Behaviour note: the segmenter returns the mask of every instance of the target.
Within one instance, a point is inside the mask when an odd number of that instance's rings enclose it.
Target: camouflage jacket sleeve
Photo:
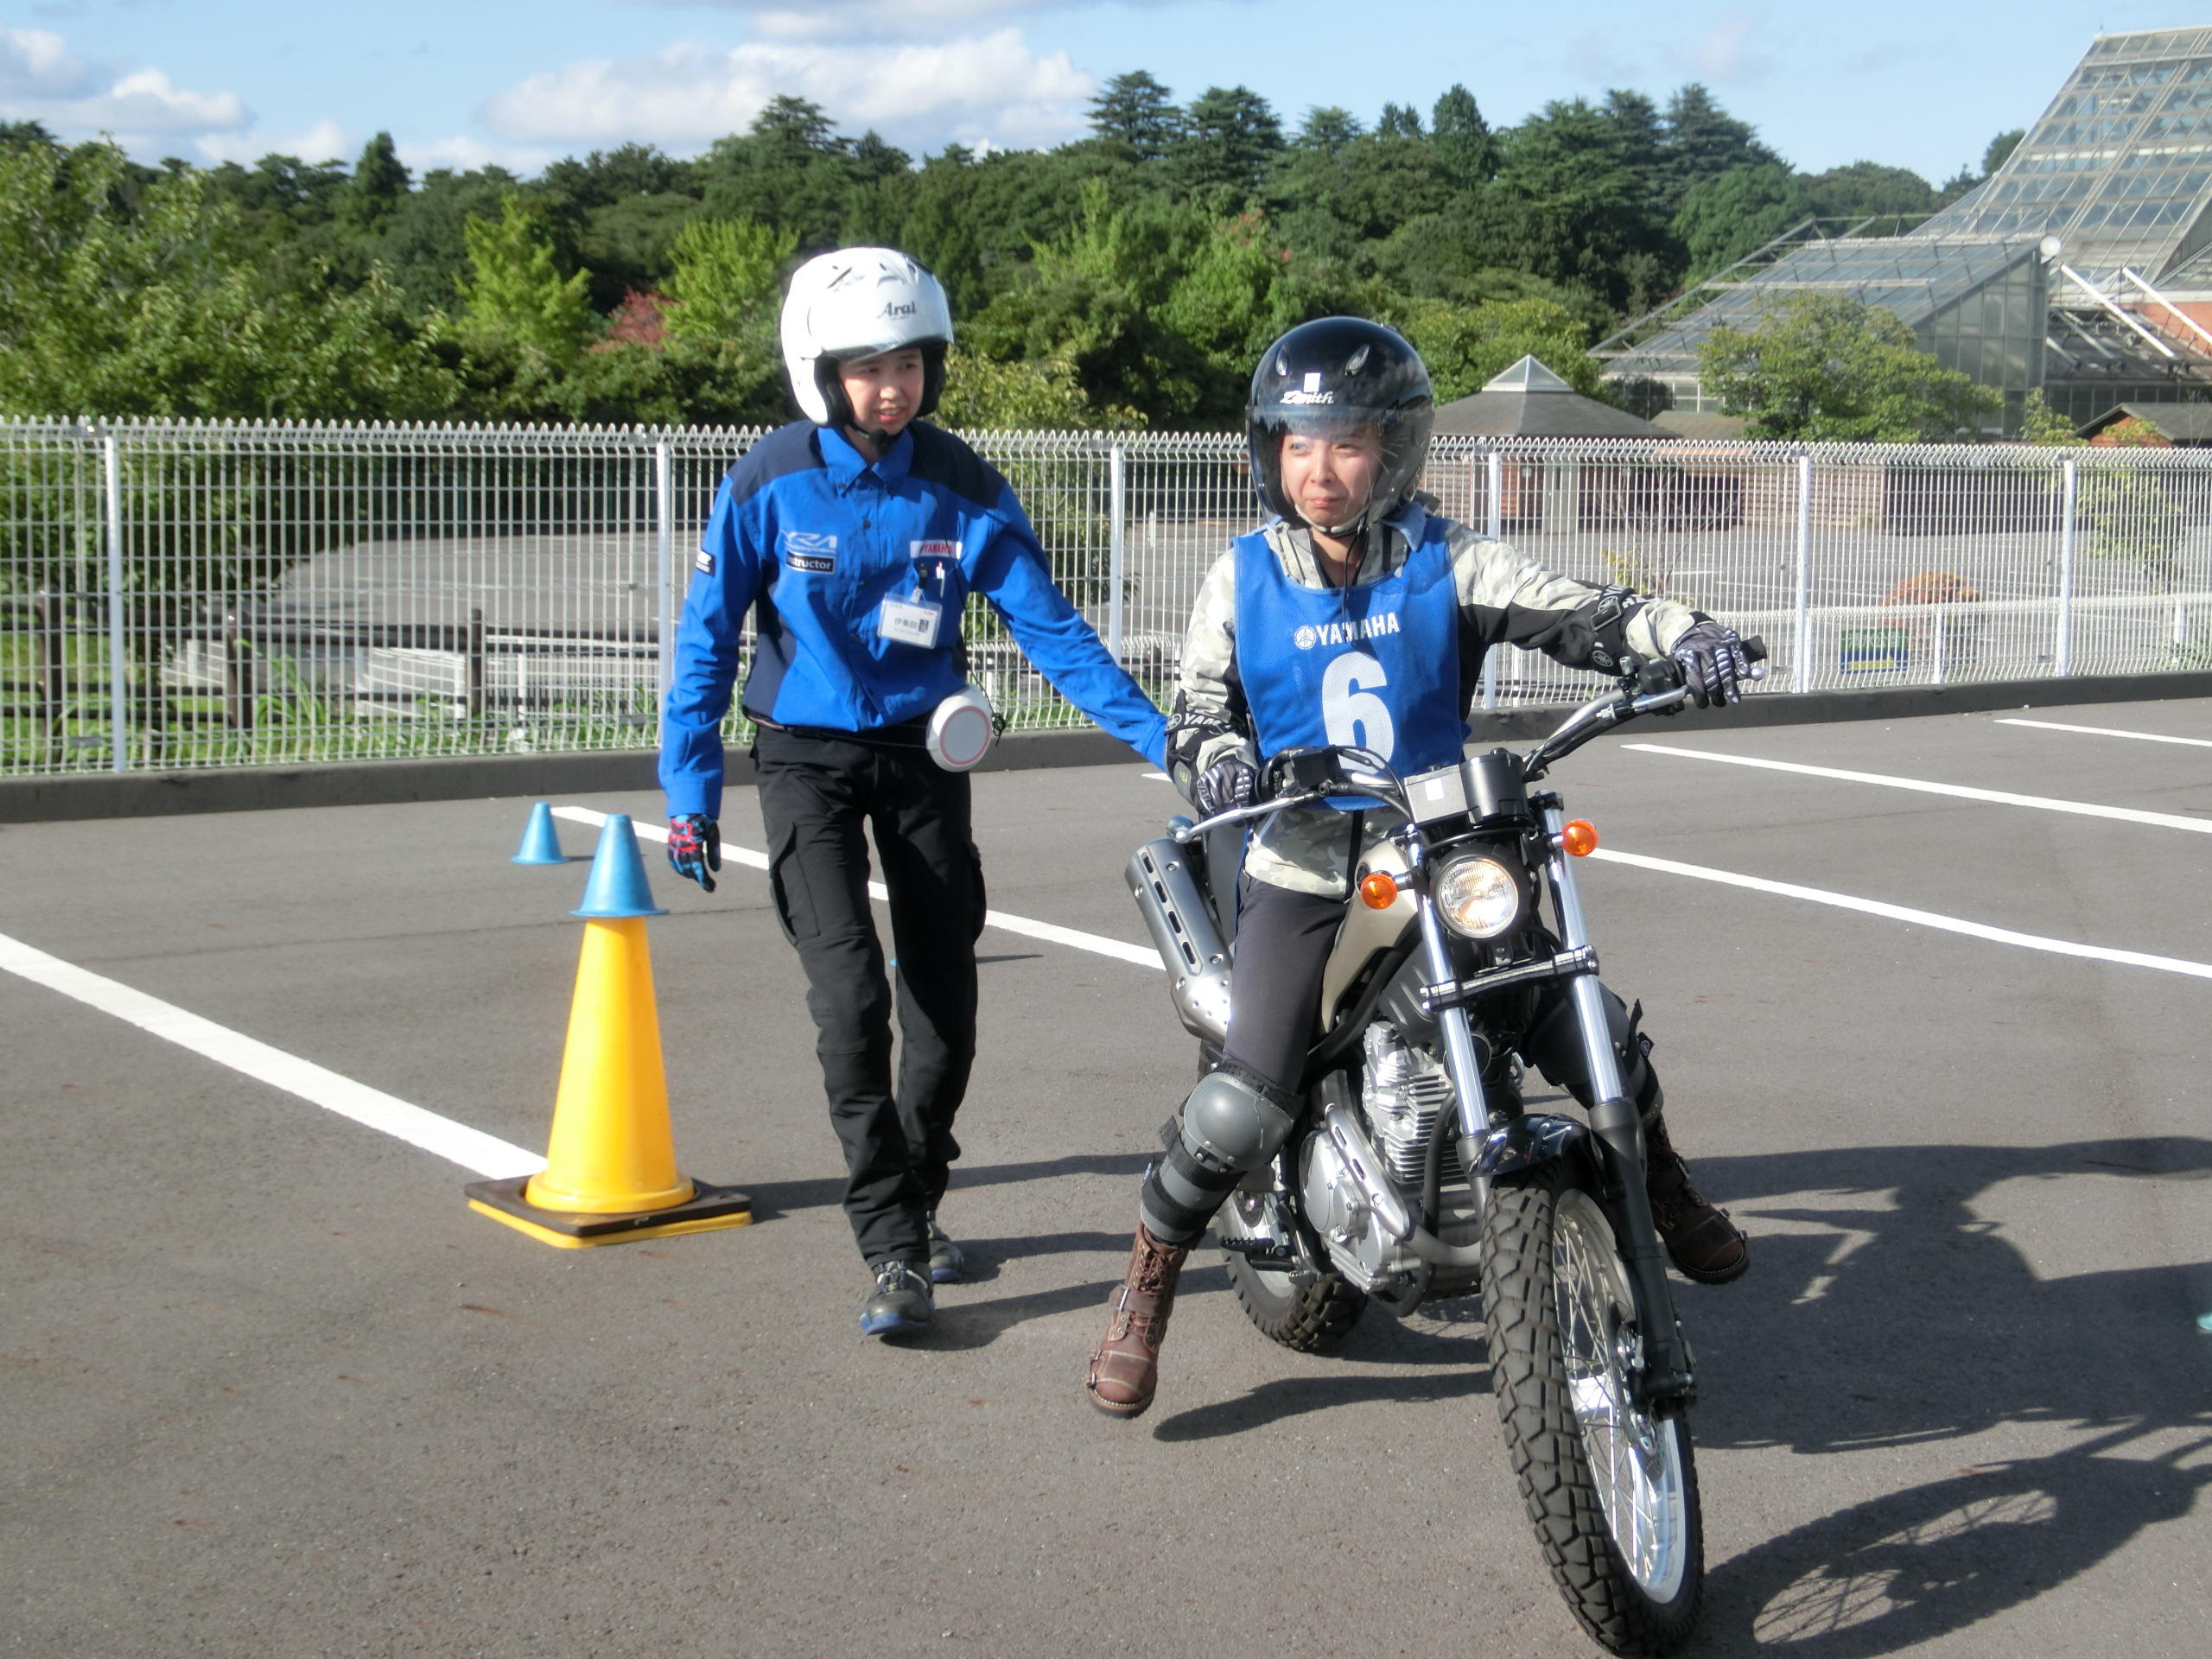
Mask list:
[[[1696,618],[1694,612],[1675,601],[1639,594],[1626,587],[1594,585],[1550,571],[1508,543],[1491,540],[1455,523],[1449,534],[1461,616],[1462,684],[1473,684],[1484,654],[1495,645],[1510,644],[1542,652],[1567,666],[1612,672],[1625,654],[1647,658],[1664,655]]]
[[[1238,755],[1256,765],[1257,756],[1235,654],[1235,559],[1232,552],[1217,559],[1202,582],[1184,640],[1175,697],[1167,728],[1167,770],[1177,787],[1188,798],[1195,776],[1219,760]]]

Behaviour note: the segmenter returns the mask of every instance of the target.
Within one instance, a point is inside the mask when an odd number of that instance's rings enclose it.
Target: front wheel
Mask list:
[[[1696,1618],[1702,1592],[1701,1516],[1688,1423],[1680,1413],[1659,1418],[1635,1399],[1630,1382],[1643,1362],[1630,1283],[1604,1211],[1571,1169],[1557,1163],[1492,1193],[1480,1235],[1481,1266],[1497,1406],[1529,1516],[1558,1587],[1583,1628],[1613,1654],[1662,1655],[1685,1641]]]

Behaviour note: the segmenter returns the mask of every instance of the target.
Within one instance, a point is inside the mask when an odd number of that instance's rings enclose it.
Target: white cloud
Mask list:
[[[1678,64],[1701,80],[1722,84],[1741,84],[1762,79],[1774,68],[1774,60],[1754,43],[1764,26],[1763,19],[1737,10],[1724,14],[1708,30],[1672,54]]]
[[[134,150],[192,136],[235,131],[249,125],[251,118],[242,99],[233,92],[206,93],[178,86],[162,69],[148,67],[124,73],[97,67],[69,54],[62,37],[48,31],[0,29],[0,112],[12,118],[36,120],[65,139],[83,139],[107,131]]]
[[[1084,0],[816,0],[802,8],[786,0],[676,0],[696,7],[739,11],[749,15],[755,38],[765,41],[838,41],[866,36],[880,38],[940,39],[957,29],[1021,14],[1050,11],[1084,3]],[[1125,0],[1126,4],[1149,5],[1179,3],[1181,0]]]
[[[12,99],[23,97],[69,98],[79,94],[90,81],[89,66],[68,54],[62,36],[46,31],[0,28],[0,97]]]
[[[1618,38],[1594,30],[1578,34],[1567,41],[1564,56],[1566,67],[1577,79],[1612,86],[1632,86],[1641,77],[1641,71],[1618,52]]]
[[[207,162],[249,163],[271,154],[292,156],[310,165],[336,159],[350,166],[365,141],[327,117],[297,134],[268,133],[255,128],[213,135],[198,139],[195,147]]]
[[[1041,57],[1029,50],[1018,30],[1007,29],[986,35],[938,43],[752,42],[728,51],[680,43],[649,57],[579,62],[531,79],[487,100],[480,112],[485,125],[505,138],[560,144],[652,142],[674,150],[695,150],[728,133],[742,132],[771,99],[781,93],[813,100],[849,133],[873,127],[894,142],[931,148],[946,139],[1017,145],[1052,143],[1081,135],[1094,82],[1061,52]]]

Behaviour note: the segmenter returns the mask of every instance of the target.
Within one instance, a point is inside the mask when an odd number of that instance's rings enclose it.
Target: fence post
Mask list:
[[[36,699],[40,728],[48,752],[48,761],[58,768],[65,761],[67,748],[63,713],[65,699],[65,661],[61,627],[64,603],[60,595],[41,587],[32,596],[33,628],[37,639]]]
[[[1109,588],[1107,646],[1116,663],[1123,661],[1123,588],[1125,577],[1126,456],[1119,442],[1110,444],[1109,455]]]
[[[1486,455],[1486,476],[1487,495],[1485,521],[1486,534],[1493,540],[1502,539],[1503,523],[1502,503],[1503,472],[1502,453],[1493,446]],[[1494,711],[1497,705],[1497,652],[1503,647],[1494,646],[1484,654],[1482,678],[1482,708],[1486,711]]]
[[[2076,518],[2078,495],[2078,466],[2076,459],[2069,454],[2063,459],[2063,497],[2058,599],[2054,650],[2055,676],[2066,677],[2072,673],[2072,632],[2076,539]]]
[[[109,652],[111,769],[117,772],[130,771],[128,707],[129,692],[125,622],[123,521],[121,499],[119,441],[111,431],[103,436],[104,489],[106,522],[107,625]],[[149,688],[153,696],[160,695],[157,683]],[[149,675],[159,671],[149,666]]]
[[[660,728],[673,680],[677,626],[672,487],[672,444],[665,437],[656,442],[654,452],[654,511],[657,546],[657,588],[656,747],[661,739]]]
[[[1934,607],[1932,656],[1933,659],[1933,683],[1939,687],[1946,683],[1948,627],[1947,607],[1940,603]]]
[[[480,607],[470,608],[467,643],[466,711],[468,721],[481,725],[485,714],[485,639],[484,614]]]
[[[254,679],[251,662],[242,632],[244,602],[224,613],[220,640],[223,661],[224,711],[226,725],[234,730],[251,731],[254,725]]]
[[[1791,690],[1801,693],[1809,690],[1812,653],[1810,605],[1811,500],[1813,483],[1813,463],[1809,453],[1801,453],[1798,461],[1798,493],[1796,556],[1795,627]]]

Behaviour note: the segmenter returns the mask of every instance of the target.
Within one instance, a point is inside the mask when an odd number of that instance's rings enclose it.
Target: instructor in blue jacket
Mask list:
[[[759,729],[753,755],[777,913],[804,966],[831,1118],[849,1171],[844,1205],[870,1276],[861,1330],[883,1337],[919,1331],[932,1317],[932,1285],[958,1278],[962,1257],[935,1215],[959,1149],[952,1131],[974,1058],[978,985],[974,947],[986,910],[964,767],[980,756],[988,715],[967,678],[961,615],[971,592],[992,606],[1033,664],[1072,703],[1158,766],[1164,759],[1164,719],[1053,582],[1046,556],[1008,484],[958,439],[925,421],[941,395],[952,327],[944,289],[920,264],[892,250],[853,247],[810,260],[793,275],[781,315],[781,340],[792,392],[804,416],[748,448],[719,487],[683,609],[660,760],[674,868],[713,890],[724,767],[720,722],[728,711],[747,612],[756,632],[741,707]],[[893,992],[869,906],[866,825],[873,833],[889,895],[900,1047],[895,1084],[892,1058]]]

